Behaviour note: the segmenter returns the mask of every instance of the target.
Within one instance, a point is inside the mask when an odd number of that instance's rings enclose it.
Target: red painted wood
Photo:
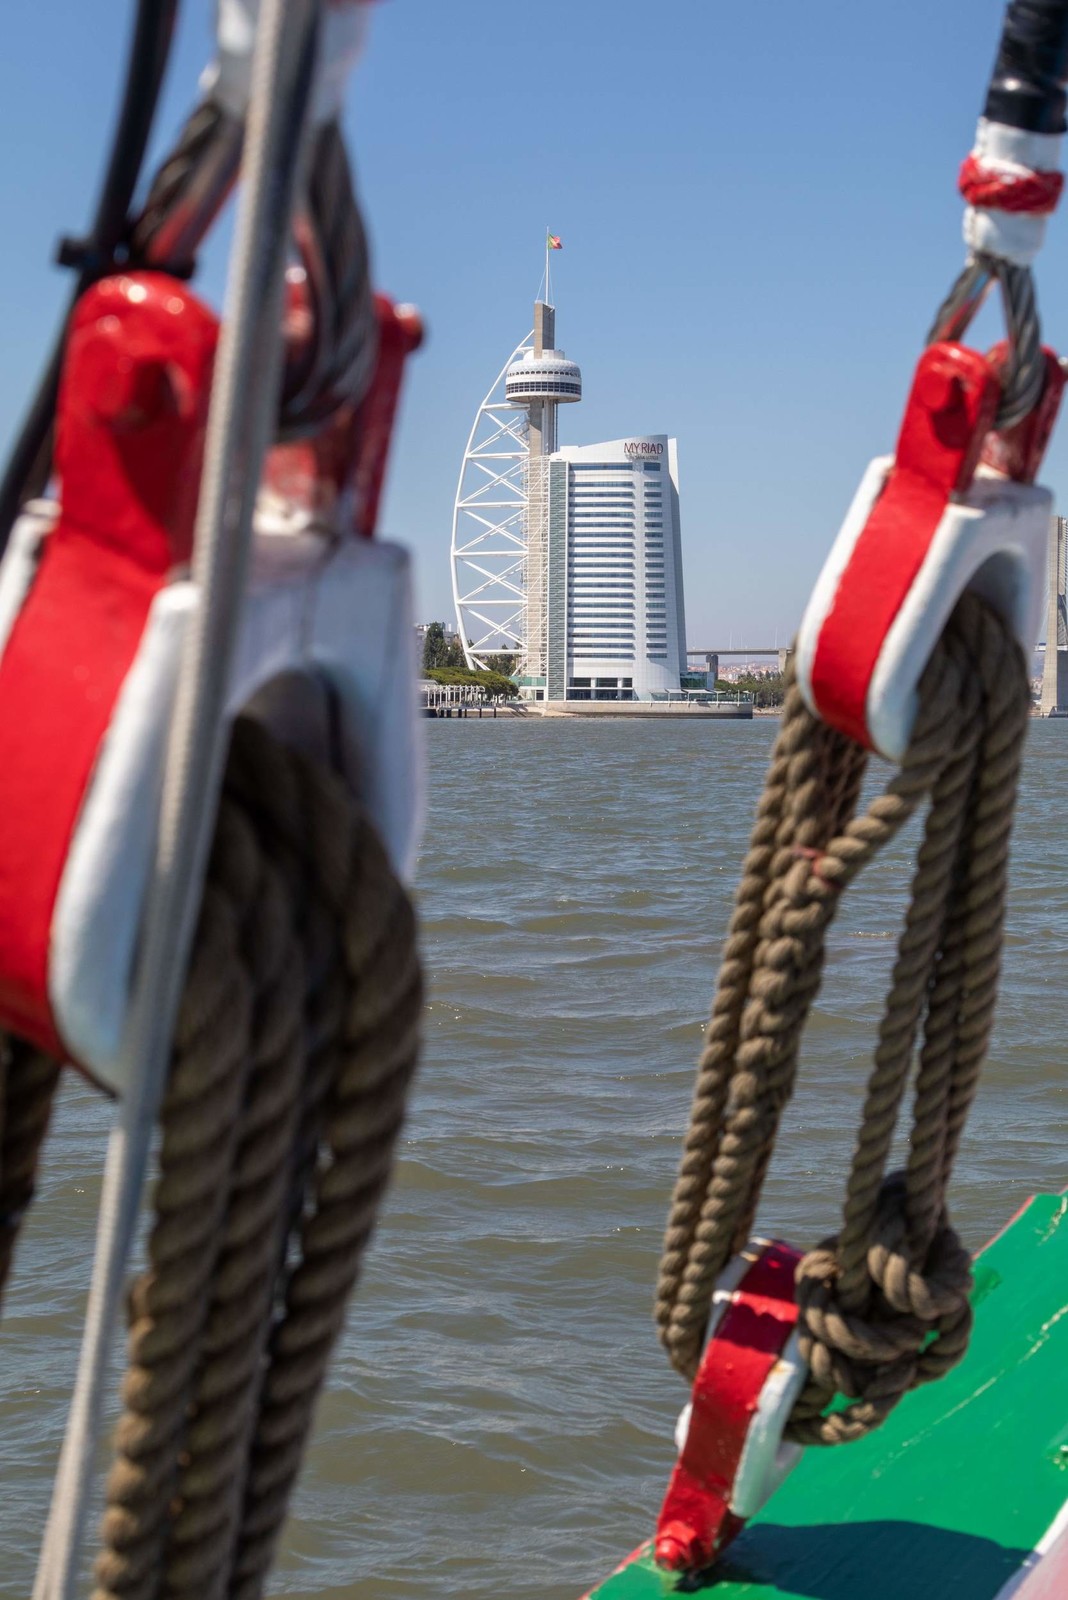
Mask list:
[[[904,416],[893,468],[849,559],[820,632],[812,669],[812,691],[821,717],[864,745],[871,746],[866,717],[866,702],[872,675],[888,632],[915,580],[951,494],[963,491],[972,480],[984,440],[993,423],[1000,393],[999,383],[984,356],[961,345],[944,343],[930,346],[920,359]]]
[[[729,1507],[732,1489],[749,1428],[762,1389],[795,1327],[794,1274],[800,1255],[784,1244],[773,1243],[747,1271],[706,1347],[692,1391],[693,1409],[685,1445],[674,1469],[658,1522],[655,1547],[658,1563],[673,1569],[695,1570],[705,1566],[742,1526]]]
[[[145,273],[104,280],[86,293],[74,314],[59,399],[56,460],[61,480],[61,508],[56,527],[46,541],[38,572],[0,660],[0,814],[5,819],[0,864],[0,1018],[5,1026],[50,1050],[62,1052],[48,998],[48,946],[54,906],[69,845],[115,701],[139,644],[149,606],[171,570],[189,558],[217,321],[182,285],[160,274]]]

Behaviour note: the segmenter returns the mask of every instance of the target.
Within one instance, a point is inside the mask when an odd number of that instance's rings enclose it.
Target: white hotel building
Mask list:
[[[530,684],[536,698],[552,700],[647,700],[679,689],[680,675],[687,668],[676,441],[659,434],[559,449],[548,458],[547,551],[545,565],[545,685]]]

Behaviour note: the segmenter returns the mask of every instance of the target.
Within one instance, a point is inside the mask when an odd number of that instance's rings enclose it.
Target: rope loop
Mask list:
[[[809,1443],[836,1444],[874,1428],[908,1390],[945,1372],[965,1352],[971,1321],[969,1255],[946,1218],[946,1190],[992,1027],[999,970],[1009,842],[1030,700],[1023,655],[1003,620],[975,594],[964,595],[922,676],[914,734],[901,768],[861,814],[856,812],[867,752],[810,715],[792,676],[731,919],[664,1242],[655,1313],[672,1365],[690,1382],[697,1372],[716,1279],[751,1234],[781,1115],[794,1090],[804,1024],[820,988],[828,932],[849,884],[912,816],[926,811],[912,885],[874,1054],[839,1232],[804,1257],[798,1270],[799,1338],[812,1376],[793,1413],[787,1436]],[[886,1176],[893,1139],[909,1082],[913,1089],[912,1128],[905,1171]],[[851,1402],[844,1411],[827,1411],[838,1394]]]

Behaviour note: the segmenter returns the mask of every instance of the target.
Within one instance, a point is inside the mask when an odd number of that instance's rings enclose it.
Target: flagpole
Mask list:
[[[550,259],[549,230],[546,224],[545,235],[545,284],[546,304],[551,304],[550,269]]]

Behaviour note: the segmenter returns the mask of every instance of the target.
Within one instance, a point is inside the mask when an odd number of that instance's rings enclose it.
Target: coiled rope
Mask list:
[[[804,1256],[797,1273],[800,1348],[811,1375],[791,1417],[786,1436],[807,1444],[835,1444],[859,1437],[877,1426],[908,1390],[939,1375],[962,1358],[970,1330],[970,1258],[947,1219],[946,1190],[990,1035],[999,973],[1008,849],[1030,701],[1023,655],[1005,625],[977,596],[963,597],[923,675],[915,732],[899,773],[860,816],[855,813],[867,757],[862,749],[812,717],[791,681],[730,924],[661,1259],[656,1317],[671,1363],[690,1381],[696,1372],[716,1278],[751,1231],[780,1119],[793,1090],[804,1023],[820,987],[826,935],[844,889],[926,801],[927,815],[849,1177],[841,1230]],[[886,1175],[890,1147],[915,1057],[915,1093],[909,1154],[904,1172]],[[827,1414],[837,1394],[851,1403]]]
[[[332,772],[280,746],[255,721],[240,718],[234,729],[199,923],[179,1018],[163,1111],[159,1177],[146,1271],[130,1295],[129,1359],[96,1573],[95,1600],[165,1600],[261,1596],[310,1427],[313,1409],[388,1178],[418,1046],[422,994],[413,911],[372,828]],[[54,1063],[11,1044],[0,1158],[0,1206],[5,1214],[25,1207],[56,1075]]]

